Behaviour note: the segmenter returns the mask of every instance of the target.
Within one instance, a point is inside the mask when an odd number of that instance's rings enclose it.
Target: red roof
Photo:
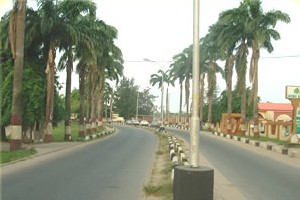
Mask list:
[[[293,111],[293,106],[289,103],[258,103],[258,109],[261,111]]]

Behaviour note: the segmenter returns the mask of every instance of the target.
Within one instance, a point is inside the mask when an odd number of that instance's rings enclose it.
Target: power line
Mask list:
[[[261,57],[261,59],[271,59],[276,58],[274,59],[279,58],[291,58],[300,57],[300,55],[285,55],[283,56],[273,56]]]

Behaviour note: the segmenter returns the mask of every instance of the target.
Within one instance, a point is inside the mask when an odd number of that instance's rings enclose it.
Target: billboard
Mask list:
[[[286,98],[289,99],[300,99],[300,86],[286,86]]]

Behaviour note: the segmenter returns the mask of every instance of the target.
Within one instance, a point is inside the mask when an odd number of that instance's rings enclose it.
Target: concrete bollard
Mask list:
[[[201,166],[193,168],[186,166],[176,166],[174,171],[173,192],[173,199],[176,200],[213,200],[214,177],[214,170],[210,168]]]

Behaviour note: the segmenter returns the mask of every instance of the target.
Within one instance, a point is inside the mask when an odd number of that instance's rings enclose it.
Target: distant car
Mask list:
[[[139,124],[141,126],[149,126],[149,122],[145,120],[141,120]]]
[[[156,120],[154,120],[150,123],[150,127],[159,128],[161,125],[160,121]]]
[[[125,124],[126,123],[128,125],[132,125],[133,123],[133,121],[131,120],[126,120]]]
[[[132,120],[132,125],[136,126],[139,125],[139,121],[136,120]]]

